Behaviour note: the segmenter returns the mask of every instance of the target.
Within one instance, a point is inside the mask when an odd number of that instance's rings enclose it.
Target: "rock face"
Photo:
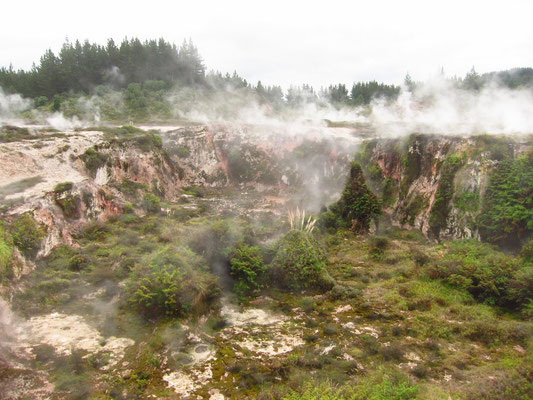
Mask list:
[[[521,137],[482,135],[463,138],[450,136],[414,134],[406,138],[394,139],[372,139],[362,144],[359,157],[369,183],[375,192],[383,196],[385,212],[394,224],[407,228],[416,228],[423,232],[428,238],[440,240],[464,238],[479,238],[479,232],[475,221],[480,212],[490,175],[496,165],[504,158],[513,159],[530,151],[533,144],[533,137]]]
[[[38,141],[25,141],[3,144],[1,154],[3,169],[0,173],[5,185],[0,188],[0,197],[7,214],[15,215],[30,211],[47,232],[39,256],[46,256],[55,247],[63,243],[73,244],[73,234],[91,220],[105,220],[123,212],[125,203],[138,203],[144,193],[153,193],[163,200],[174,201],[180,196],[182,187],[191,186],[252,188],[256,191],[275,196],[288,192],[301,207],[314,212],[337,199],[345,183],[348,166],[360,146],[359,157],[370,185],[377,194],[383,197],[385,211],[396,225],[419,229],[428,237],[435,239],[480,237],[475,223],[486,188],[489,174],[502,157],[515,157],[526,152],[532,142],[531,137],[516,138],[484,135],[465,138],[448,136],[414,134],[406,138],[362,140],[356,131],[344,128],[244,125],[211,125],[161,130],[162,146],[129,140],[111,139],[105,133],[96,131],[65,134],[53,134]],[[58,189],[65,181],[73,184]],[[21,162],[30,167],[20,169]]]
[[[290,190],[308,207],[317,211],[342,189],[347,165],[353,155],[359,139],[343,129],[313,128],[297,129],[275,126],[200,126],[174,129],[161,134],[163,146],[140,144],[127,138],[111,139],[104,133],[92,131],[48,136],[40,141],[25,141],[4,144],[1,154],[4,169],[1,173],[7,185],[0,187],[0,200],[7,204],[6,214],[17,215],[28,211],[45,229],[47,234],[38,256],[47,256],[54,247],[64,243],[73,244],[73,234],[91,220],[105,220],[122,212],[127,202],[137,203],[144,193],[153,193],[163,200],[174,201],[181,195],[180,189],[185,186],[224,187],[228,186],[253,187],[258,191],[272,190],[276,192]],[[20,168],[21,163],[29,165],[29,169]]]

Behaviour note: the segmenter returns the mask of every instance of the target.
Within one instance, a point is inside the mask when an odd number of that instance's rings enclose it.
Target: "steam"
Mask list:
[[[20,122],[20,113],[21,113],[27,110],[31,107],[31,102],[18,94],[6,94],[0,86],[0,124],[16,124]]]
[[[389,136],[396,136],[408,134],[414,132],[448,134],[461,134],[465,135],[484,133],[527,134],[533,132],[533,93],[530,89],[522,88],[513,90],[499,86],[497,82],[493,81],[479,91],[470,91],[459,88],[453,81],[438,77],[418,87],[412,92],[403,87],[397,101],[390,103],[380,100],[373,101],[372,111],[367,121],[374,126],[379,134]]]
[[[290,107],[285,104],[273,104],[263,101],[248,88],[236,88],[228,85],[222,89],[215,89],[181,88],[174,91],[167,96],[167,100],[173,113],[176,118],[204,124],[234,124],[267,125],[277,127],[290,126],[292,131],[297,127],[326,127],[325,120],[338,121],[364,121],[349,107],[336,107],[327,101],[315,98],[303,98],[301,104],[297,107]]]
[[[70,118],[65,118],[62,113],[57,112],[45,118],[47,123],[53,128],[58,130],[65,131],[83,127],[84,124],[76,117]]]
[[[320,129],[326,126],[326,121],[342,122],[359,130],[362,126],[380,136],[400,136],[414,132],[464,135],[484,133],[528,134],[533,132],[533,91],[529,88],[510,89],[499,84],[497,80],[489,81],[478,91],[463,89],[460,81],[439,76],[411,89],[403,86],[396,100],[374,99],[369,106],[356,107],[330,102],[324,94],[318,95],[312,92],[290,90],[287,95],[298,96],[296,104],[289,105],[287,101],[266,101],[254,90],[249,87],[236,87],[230,84],[223,87],[179,87],[167,92],[163,100],[169,111],[169,122],[187,125],[192,123],[205,124],[250,125],[275,127],[277,131],[288,131],[292,135],[309,135],[310,127]],[[108,117],[111,109],[113,120],[120,116],[129,120],[128,104],[122,93],[113,89],[123,82],[124,77],[118,68],[114,67],[105,72],[109,85],[96,87],[93,95],[71,99],[58,112],[48,112],[42,108],[32,108],[32,102],[17,94],[6,94],[0,87],[0,123],[19,124],[23,120],[36,124],[46,124],[58,130],[71,130],[95,124]],[[336,130],[337,134],[345,134],[340,130]],[[150,119],[150,109],[146,118]],[[160,114],[151,117],[161,118]]]

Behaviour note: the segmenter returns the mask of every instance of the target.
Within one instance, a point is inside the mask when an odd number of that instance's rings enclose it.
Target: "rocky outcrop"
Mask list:
[[[406,138],[384,139],[371,139],[362,144],[359,157],[370,185],[383,199],[385,211],[393,223],[404,228],[415,228],[421,230],[427,237],[438,240],[465,238],[481,238],[475,221],[481,210],[489,177],[495,166],[503,159],[513,159],[531,150],[533,143],[533,137],[519,137],[490,135],[482,135],[466,137],[414,134]]]
[[[320,206],[329,202],[342,190],[346,174],[346,168],[360,139],[349,130],[295,126],[214,125],[210,126],[185,127],[161,133],[162,141],[154,140],[153,132],[144,132],[128,127],[100,132],[96,131],[46,135],[35,141],[24,141],[5,144],[1,156],[5,166],[2,175],[7,185],[0,189],[6,215],[15,216],[27,212],[45,229],[46,235],[39,253],[40,257],[48,255],[52,249],[63,243],[75,245],[72,235],[91,220],[104,220],[122,213],[126,203],[139,204],[144,193],[151,193],[166,201],[174,201],[181,195],[183,186],[224,187],[228,186],[251,187],[259,191],[269,190],[273,196],[288,190],[306,208],[318,211]],[[28,169],[20,168],[21,162],[32,167]]]

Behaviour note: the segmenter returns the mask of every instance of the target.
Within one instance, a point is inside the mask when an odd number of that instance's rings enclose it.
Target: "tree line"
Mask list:
[[[30,70],[15,70],[12,65],[0,68],[0,85],[7,93],[19,93],[26,97],[36,99],[36,105],[44,104],[60,96],[62,102],[66,95],[76,96],[95,93],[102,85],[123,91],[129,89],[126,94],[131,97],[132,92],[139,92],[139,88],[165,90],[177,85],[181,87],[200,87],[213,90],[240,89],[251,90],[261,102],[277,106],[286,105],[294,107],[311,102],[327,101],[335,104],[360,105],[369,104],[374,97],[395,98],[398,94],[401,87],[372,81],[354,83],[349,92],[345,84],[331,85],[318,91],[309,85],[292,86],[285,93],[279,85],[266,86],[260,81],[254,86],[235,72],[231,75],[213,71],[208,73],[198,50],[191,40],[185,41],[179,46],[161,39],[141,41],[137,38],[130,39],[126,38],[118,45],[110,38],[105,45],[76,40],[73,44],[67,38],[57,55],[51,50],[47,50],[40,59],[39,64],[34,64]]]
[[[83,43],[66,41],[57,55],[51,50],[47,50],[40,60],[39,65],[34,65],[29,71],[15,70],[12,66],[0,68],[0,84],[6,91],[19,93],[27,97],[35,98],[41,96],[51,97],[64,93],[91,93],[98,85],[110,85],[118,89],[124,88],[133,83],[142,83],[149,80],[162,81],[168,84],[178,83],[185,85],[203,84],[205,80],[205,67],[197,49],[190,40],[185,42],[179,47],[162,39],[142,41],[135,39],[125,39],[118,45],[111,39],[103,46],[87,41]]]

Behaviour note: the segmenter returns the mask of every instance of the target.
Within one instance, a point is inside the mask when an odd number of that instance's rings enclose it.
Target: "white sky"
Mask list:
[[[15,68],[29,68],[49,47],[57,53],[67,35],[71,41],[89,39],[103,44],[110,36],[118,43],[126,36],[144,39],[162,37],[177,44],[190,37],[197,46],[208,68],[228,72],[235,70],[250,81],[283,85],[309,83],[317,87],[332,83],[374,79],[392,83],[401,83],[407,71],[415,80],[425,80],[444,68],[446,74],[462,76],[474,66],[479,73],[516,67],[533,66],[533,0],[480,1],[476,0],[354,0],[290,1],[266,0],[260,1],[228,0],[210,1],[202,0],[174,1],[94,0],[81,2],[73,0],[12,0],[3,2],[0,8],[3,17],[0,26],[0,66],[13,64]]]

